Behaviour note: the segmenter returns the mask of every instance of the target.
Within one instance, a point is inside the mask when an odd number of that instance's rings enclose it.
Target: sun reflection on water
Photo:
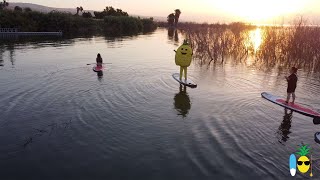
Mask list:
[[[248,38],[245,43],[246,49],[253,53],[253,55],[255,55],[259,49],[263,41],[262,32],[261,28],[257,28],[248,32]],[[249,56],[246,60],[246,64],[249,66],[253,64],[255,60],[256,59],[252,56]]]
[[[258,49],[259,51],[259,48],[262,43],[262,33],[260,28],[258,28],[249,32],[249,36],[250,40],[249,38],[250,44],[254,45],[253,46],[253,49],[255,53]]]

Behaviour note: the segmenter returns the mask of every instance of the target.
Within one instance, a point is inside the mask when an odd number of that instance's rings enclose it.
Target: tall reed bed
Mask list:
[[[287,67],[294,66],[308,70],[315,71],[320,71],[320,27],[314,26],[309,26],[303,25],[301,22],[289,27],[263,27],[263,40],[258,52],[257,53],[257,57],[262,61],[273,62],[274,66],[278,65],[280,67]]]
[[[253,59],[252,65],[267,68],[286,68],[292,66],[311,71],[316,71],[320,72],[320,27],[307,25],[301,19],[291,26],[266,26],[260,27],[238,23],[234,23],[227,25],[221,25],[217,24],[213,25],[198,25],[182,26],[180,28],[190,41],[194,49],[195,58],[199,64],[224,63],[228,59],[238,62],[247,62],[248,58]]]

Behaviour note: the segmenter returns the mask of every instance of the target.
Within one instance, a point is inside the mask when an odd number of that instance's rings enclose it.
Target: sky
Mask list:
[[[288,22],[300,16],[307,18],[310,23],[316,24],[320,24],[320,0],[25,0],[6,0],[10,2],[18,2],[31,3],[53,7],[66,8],[73,8],[81,5],[84,9],[93,10],[103,10],[107,6],[111,6],[122,9],[130,14],[145,16],[160,16],[165,17],[176,9],[178,8],[182,11],[181,18],[182,21],[215,22],[232,22],[239,21],[255,23],[268,23],[272,22],[277,23]]]

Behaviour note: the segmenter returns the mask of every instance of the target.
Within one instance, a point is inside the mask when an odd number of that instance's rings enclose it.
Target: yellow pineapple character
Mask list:
[[[184,40],[183,44],[175,51],[176,53],[175,57],[175,61],[176,65],[180,66],[180,80],[182,79],[182,75],[184,71],[184,74],[185,80],[187,80],[187,67],[189,67],[191,63],[192,57],[193,54],[192,49],[187,40]]]
[[[305,173],[309,170],[310,166],[310,161],[308,157],[305,155],[307,155],[311,152],[309,152],[310,148],[308,148],[308,145],[300,145],[299,152],[296,153],[300,155],[300,157],[297,162],[298,169],[301,173]]]

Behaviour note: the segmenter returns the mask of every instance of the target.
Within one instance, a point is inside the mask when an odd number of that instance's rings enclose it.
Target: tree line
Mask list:
[[[129,14],[121,9],[115,8],[111,6],[108,6],[100,12],[99,11],[95,11],[93,12],[94,16],[89,11],[85,12],[82,6],[78,6],[80,7],[76,7],[76,15],[78,16],[80,12],[82,13],[82,17],[88,18],[92,18],[93,17],[97,19],[102,19],[108,16],[129,16]]]
[[[110,6],[106,7],[102,12],[97,13],[99,17],[92,17],[91,12],[83,12],[80,17],[80,13],[83,9],[80,5],[79,10],[76,14],[54,11],[48,13],[44,13],[33,11],[29,8],[23,8],[16,6],[13,11],[6,8],[2,8],[0,14],[0,27],[11,28],[18,28],[19,31],[32,32],[37,32],[62,31],[66,35],[73,35],[82,34],[86,35],[91,34],[103,34],[112,36],[119,35],[130,35],[137,34],[141,32],[149,32],[154,30],[157,28],[157,24],[153,20],[153,18],[146,18],[142,19],[138,17],[130,17],[127,12],[125,12],[119,9],[115,9]]]

